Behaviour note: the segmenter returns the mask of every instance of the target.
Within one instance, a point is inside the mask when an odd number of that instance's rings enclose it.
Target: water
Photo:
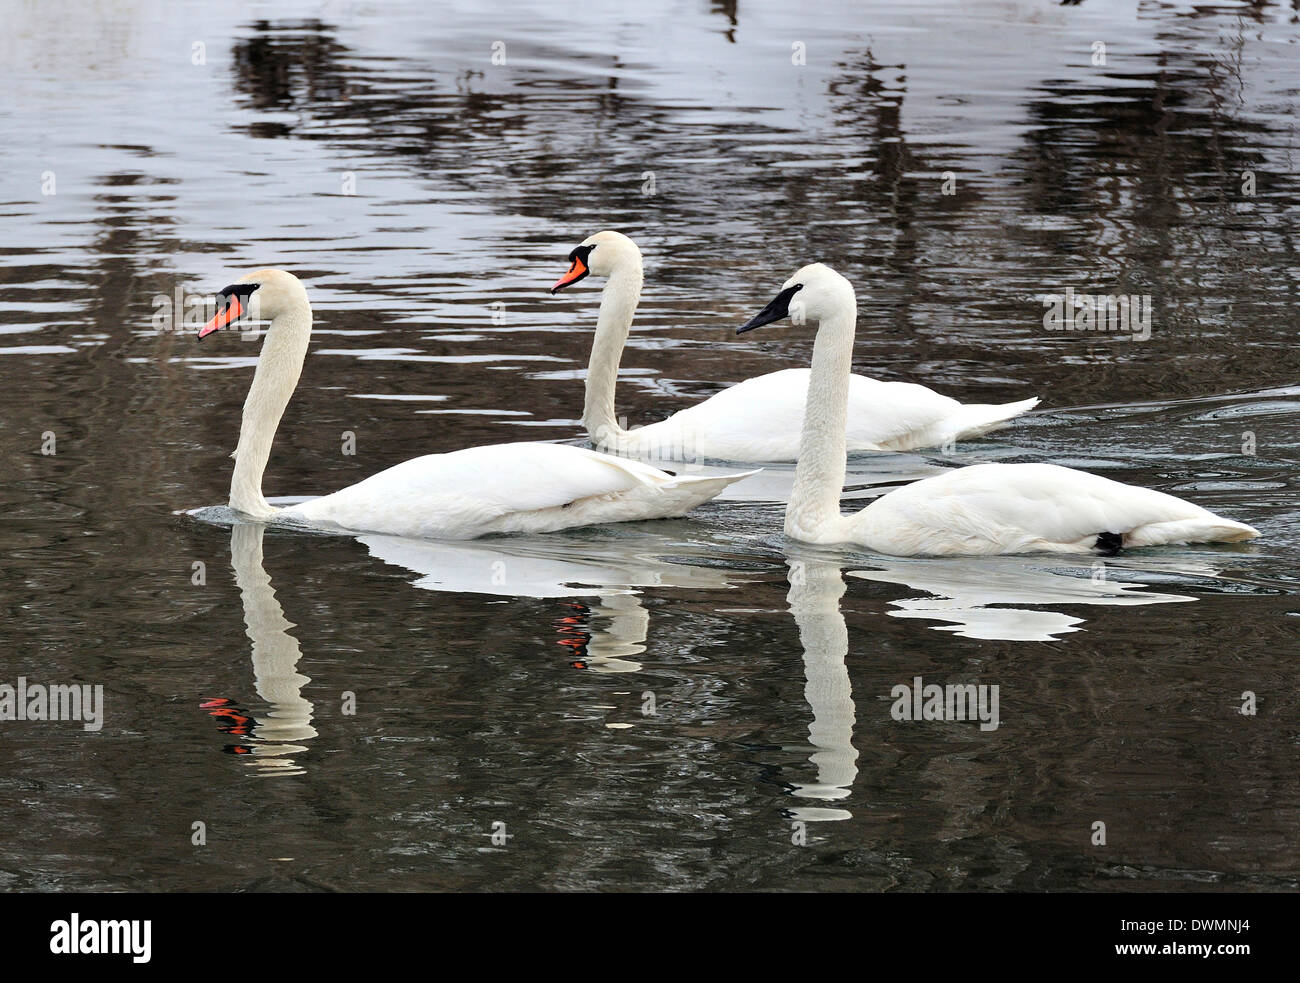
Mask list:
[[[102,683],[105,725],[6,723],[0,731],[0,884],[9,889],[470,889],[1133,890],[1297,887],[1296,835],[1297,424],[1296,15],[1281,4],[679,3],[641,11],[552,5],[182,4],[80,6],[12,4],[0,45],[0,450],[1,681]],[[268,495],[319,495],[417,454],[514,439],[573,440],[598,293],[587,285],[549,297],[570,248],[606,226],[629,232],[647,254],[647,287],[622,370],[619,410],[648,423],[749,375],[808,363],[812,336],[796,327],[732,334],[805,261],[830,262],[859,288],[857,371],[929,385],[971,402],[1044,396],[1042,411],[957,452],[954,461],[1049,460],[1172,491],[1259,527],[1251,546],[1137,551],[1096,570],[1086,557],[927,561],[801,547],[780,536],[781,467],[687,519],[449,545],[306,534],[231,522],[221,506],[255,347],[227,333],[205,341],[154,326],[155,296],[212,292],[249,268],[283,265],[305,279],[318,313],[312,351],[271,460]],[[1065,290],[1152,296],[1151,338],[1044,331],[1042,296]],[[890,690],[914,680],[999,685],[1001,726],[892,720]],[[937,451],[855,458],[850,499],[955,463]]]

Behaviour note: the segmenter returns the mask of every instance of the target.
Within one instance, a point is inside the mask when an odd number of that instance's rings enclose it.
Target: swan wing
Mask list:
[[[797,458],[810,378],[810,369],[787,369],[747,379],[718,393],[703,402],[679,412],[667,420],[633,432],[638,443],[659,443],[660,457],[689,460],[697,455],[737,460],[793,460]],[[959,402],[917,384],[879,381],[855,374],[850,380],[847,441],[849,450],[888,450],[900,442],[913,447],[917,436],[940,444],[948,430],[943,424],[962,409]]]
[[[949,555],[1024,552],[1044,549],[1090,551],[1102,533],[1117,534],[1125,547],[1184,542],[1239,541],[1259,535],[1252,527],[1216,515],[1203,508],[1159,491],[1128,485],[1101,476],[1049,464],[993,464],[962,468],[891,491],[850,520],[863,541],[896,553]]]
[[[583,498],[629,490],[639,485],[654,485],[673,480],[673,476],[644,464],[569,445],[521,442],[468,448],[448,453],[422,456],[400,463],[316,502],[341,501],[341,497],[379,501],[408,500],[416,502],[444,496],[475,500],[487,512],[533,511],[561,506]]]
[[[469,538],[493,531],[521,531],[496,521],[537,514],[549,515],[543,531],[592,522],[658,517],[682,512],[710,498],[744,475],[713,477],[676,476],[648,465],[569,445],[521,442],[477,447],[408,460],[332,494],[284,510],[287,518],[363,531],[436,538]],[[626,499],[624,510],[598,505],[610,498]],[[568,506],[596,502],[597,508]]]
[[[945,422],[962,411],[962,403],[919,384],[899,382],[885,382],[855,374],[850,377],[847,435],[849,449],[903,449],[942,443],[947,435]]]
[[[671,435],[680,446],[671,448],[673,459],[691,459],[697,456],[739,460],[784,460],[796,457],[807,395],[808,369],[790,369],[751,378],[726,388],[700,403],[678,412],[664,422],[632,432],[645,434],[642,439],[660,435],[656,431]]]

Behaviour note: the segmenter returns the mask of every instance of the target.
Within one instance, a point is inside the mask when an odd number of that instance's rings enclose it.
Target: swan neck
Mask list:
[[[594,444],[598,446],[616,443],[626,433],[617,420],[615,408],[615,393],[621,357],[639,300],[643,281],[642,265],[639,256],[632,256],[613,271],[604,287],[588,370],[582,422]]]
[[[298,382],[310,337],[312,319],[310,306],[304,301],[277,316],[267,331],[255,372],[244,406],[239,441],[234,456],[236,462],[231,484],[230,507],[251,516],[267,519],[277,511],[266,502],[262,490],[262,480],[278,425]]]
[[[850,294],[843,304],[821,320],[815,341],[800,448],[793,489],[786,513],[785,531],[787,535],[803,541],[828,543],[843,541],[846,530],[839,506],[847,461],[846,442],[847,413],[856,317],[856,304]]]

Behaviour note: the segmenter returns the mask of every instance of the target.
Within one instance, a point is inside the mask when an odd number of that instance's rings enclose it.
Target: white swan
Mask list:
[[[551,289],[552,294],[590,275],[609,278],[603,291],[587,376],[583,421],[594,446],[624,455],[670,460],[796,461],[810,373],[808,369],[788,369],[750,378],[660,422],[628,431],[619,426],[615,413],[615,390],[620,360],[640,297],[643,279],[641,251],[632,240],[619,232],[603,231],[591,236],[570,253],[571,268]],[[1037,405],[1037,398],[999,405],[962,403],[917,384],[879,381],[852,374],[848,394],[847,445],[851,451],[894,451],[941,445],[987,433]]]
[[[468,539],[491,533],[546,532],[584,525],[680,516],[746,475],[684,477],[578,447],[532,442],[483,446],[411,459],[337,492],[285,509],[272,508],[263,497],[261,483],[278,424],[298,381],[311,333],[312,315],[305,288],[295,276],[282,270],[264,269],[245,275],[219,293],[219,310],[199,333],[200,339],[248,315],[271,322],[244,407],[229,502],[231,508],[257,519],[283,518],[350,530],[423,538]]]
[[[858,513],[844,517],[840,511],[840,495],[846,463],[845,425],[848,408],[856,303],[853,289],[846,279],[821,263],[801,268],[767,307],[737,331],[741,333],[789,316],[818,322],[805,420],[793,490],[786,510],[785,533],[795,539],[819,544],[856,543],[876,552],[898,555],[986,555],[1046,551],[1115,553],[1119,548],[1193,542],[1237,542],[1259,536],[1255,529],[1164,493],[1128,485],[1085,472],[1047,464],[985,464],[958,469],[890,491]]]

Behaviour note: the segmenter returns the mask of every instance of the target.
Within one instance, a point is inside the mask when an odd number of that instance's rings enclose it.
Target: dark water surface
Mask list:
[[[1296,239],[1300,26],[1284,4],[816,3],[527,4],[143,3],[10,6],[0,46],[0,681],[102,684],[105,724],[0,722],[0,887],[18,890],[640,889],[1025,890],[1294,889],[1300,880],[1297,687],[1300,265]],[[752,374],[808,364],[812,334],[792,327],[737,339],[732,332],[803,262],[827,261],[859,288],[857,370],[986,403],[1042,395],[1041,411],[946,458],[940,451],[856,458],[850,485],[857,506],[881,484],[980,460],[1052,460],[1172,492],[1258,526],[1264,537],[1249,546],[1138,551],[1096,568],[1087,558],[895,559],[797,546],[780,535],[782,467],[685,519],[453,545],[319,536],[175,514],[223,502],[255,344],[156,329],[154,297],[210,293],[251,268],[282,265],[305,279],[316,309],[316,337],[266,475],[268,495],[320,495],[412,456],[498,440],[574,440],[598,290],[546,295],[572,246],[602,227],[627,231],[646,252],[646,291],[624,362],[619,410],[649,423]],[[1042,296],[1066,290],[1152,297],[1151,337],[1045,331]],[[1001,726],[892,720],[890,690],[914,679],[998,685]]]

